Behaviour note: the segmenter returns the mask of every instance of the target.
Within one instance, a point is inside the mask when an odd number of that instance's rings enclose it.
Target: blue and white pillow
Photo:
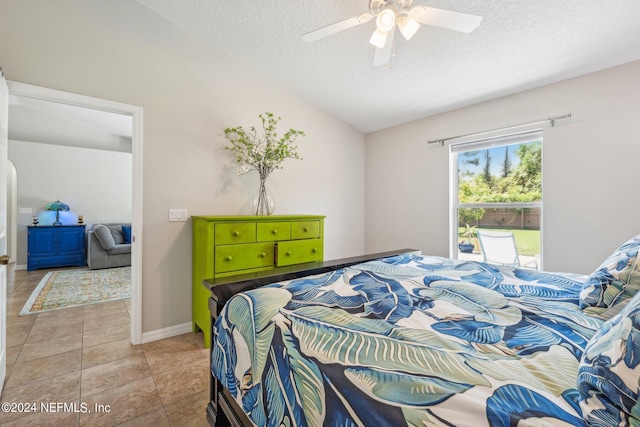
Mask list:
[[[640,293],[631,299],[620,313],[604,323],[588,343],[583,354],[578,371],[577,388],[580,394],[580,405],[584,420],[591,426],[609,426],[640,425],[640,405],[637,400],[640,389]]]
[[[640,288],[640,266],[638,262],[638,255],[640,248],[640,235],[627,241],[617,249],[587,278],[582,287],[580,295],[580,305],[587,314],[600,315],[622,303],[625,303],[635,295]]]

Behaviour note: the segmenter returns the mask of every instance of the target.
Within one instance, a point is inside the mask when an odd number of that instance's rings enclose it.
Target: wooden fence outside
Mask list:
[[[519,209],[497,208],[495,209],[485,209],[485,213],[481,219],[472,225],[474,225],[479,228],[502,228],[525,229],[540,229],[540,209]],[[465,224],[462,223],[458,225],[464,228]]]

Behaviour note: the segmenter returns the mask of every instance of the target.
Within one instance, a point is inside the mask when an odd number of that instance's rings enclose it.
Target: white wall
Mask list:
[[[305,131],[307,136],[298,143],[303,161],[287,160],[283,170],[275,171],[268,183],[277,198],[276,214],[310,213],[326,215],[325,234],[325,255],[327,259],[364,254],[364,135],[248,68],[167,22],[132,0],[58,0],[51,2],[32,0],[3,0],[0,4],[0,56],[6,79],[144,107],[144,157],[142,269],[143,333],[191,322],[191,222],[168,223],[169,208],[187,208],[191,215],[249,213],[245,204],[258,187],[256,174],[238,177],[234,163],[225,150],[224,127],[258,125],[258,114],[269,111],[282,116],[282,131],[290,127]]]
[[[78,215],[83,215],[84,221],[87,225],[99,222],[131,222],[132,214],[132,155],[128,153],[116,152],[11,140],[9,144],[8,158],[15,164],[17,175],[17,265],[26,265],[27,241],[26,225],[32,225],[32,215],[19,215],[19,208],[31,208],[34,215],[38,215],[41,225],[50,225],[55,219],[55,214],[44,210],[44,205],[59,199],[70,206],[70,212],[59,212],[62,224],[76,224]]]
[[[640,155],[640,78],[640,61],[628,64],[410,123],[367,135],[366,250],[375,251],[401,246],[412,246],[431,254],[449,256],[449,195],[448,191],[449,173],[448,147],[426,143],[431,140],[493,129],[569,113],[573,115],[573,121],[544,129],[543,164],[543,261],[545,270],[568,271],[589,274],[620,244],[640,232],[637,214],[640,208],[640,200],[635,193]]]

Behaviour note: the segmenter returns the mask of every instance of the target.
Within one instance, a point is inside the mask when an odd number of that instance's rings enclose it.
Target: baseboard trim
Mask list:
[[[142,333],[142,343],[150,342],[190,332],[194,331],[193,330],[192,322],[188,322],[180,325],[177,325],[166,328]]]
[[[14,270],[27,270],[27,266],[26,264],[22,265],[20,265],[16,264],[14,268]]]

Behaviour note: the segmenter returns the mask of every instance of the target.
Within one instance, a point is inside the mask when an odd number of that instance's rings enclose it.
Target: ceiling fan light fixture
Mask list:
[[[398,17],[397,24],[399,30],[403,36],[407,41],[411,39],[416,33],[420,27],[420,24],[413,19],[407,16],[403,16]]]
[[[396,21],[396,15],[394,11],[390,9],[385,9],[379,13],[377,17],[376,22],[377,29],[385,33],[393,29],[395,25]]]
[[[422,25],[428,25],[466,33],[470,32],[479,26],[484,17],[454,11],[424,6],[413,6],[413,0],[369,0],[369,11],[353,17],[339,21],[302,35],[302,39],[307,43],[359,25],[376,18],[376,29],[368,41],[375,47],[374,66],[378,66],[389,63],[395,54],[393,49],[396,26],[406,40],[410,40]]]
[[[372,35],[369,41],[372,45],[378,48],[383,48],[386,42],[388,32],[382,31],[378,29],[376,29]]]

